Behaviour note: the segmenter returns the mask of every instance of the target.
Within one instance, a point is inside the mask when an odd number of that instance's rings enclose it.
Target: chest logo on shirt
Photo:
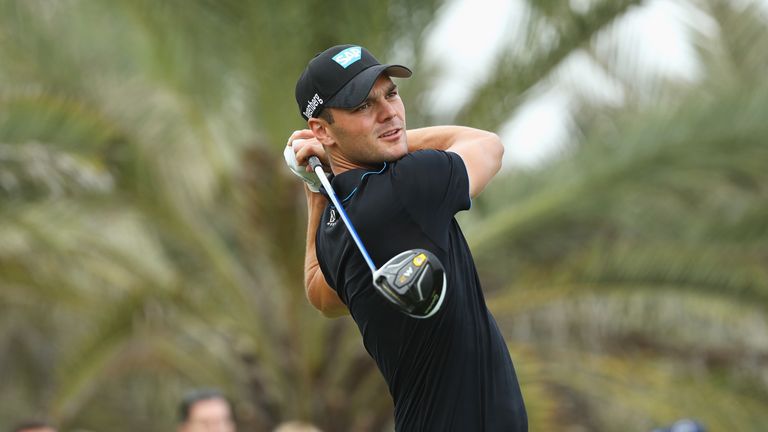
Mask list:
[[[338,222],[337,215],[335,209],[331,208],[330,210],[329,219],[326,225],[330,227],[333,226]]]

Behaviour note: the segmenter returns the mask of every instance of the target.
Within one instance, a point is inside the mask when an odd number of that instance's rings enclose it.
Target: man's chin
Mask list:
[[[387,156],[386,162],[393,162],[398,160],[402,158],[406,155],[407,155],[407,148],[400,151],[392,152],[390,152]]]
[[[399,142],[391,144],[388,150],[388,155],[389,159],[386,161],[390,162],[398,160],[405,156],[408,152],[407,144],[404,136]]]

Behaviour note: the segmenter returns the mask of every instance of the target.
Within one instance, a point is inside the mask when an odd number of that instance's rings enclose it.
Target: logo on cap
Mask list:
[[[322,98],[321,99],[317,93],[315,93],[312,99],[308,101],[308,104],[303,114],[307,117],[312,117],[313,114],[317,107],[324,102]]]
[[[331,58],[345,69],[352,64],[361,59],[361,55],[362,51],[360,46],[356,46],[345,49]]]

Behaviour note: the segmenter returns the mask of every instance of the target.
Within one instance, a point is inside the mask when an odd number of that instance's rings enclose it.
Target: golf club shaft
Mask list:
[[[323,170],[322,165],[318,157],[312,155],[309,159],[309,164],[326,190],[333,204],[338,211],[344,223],[361,253],[372,273],[376,271],[376,268],[373,262],[346,213],[343,207],[339,201],[334,191]]]

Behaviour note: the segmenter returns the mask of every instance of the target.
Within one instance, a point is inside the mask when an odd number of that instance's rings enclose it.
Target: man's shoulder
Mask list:
[[[436,159],[444,158],[449,155],[450,152],[447,152],[443,150],[429,149],[422,149],[408,153],[399,160],[394,163],[399,164],[404,162],[409,163],[429,161],[429,160]]]
[[[412,172],[424,175],[434,175],[438,174],[442,171],[449,171],[456,162],[462,161],[457,154],[441,150],[428,149],[424,149],[408,153],[400,159],[392,163],[391,175],[395,175]]]

